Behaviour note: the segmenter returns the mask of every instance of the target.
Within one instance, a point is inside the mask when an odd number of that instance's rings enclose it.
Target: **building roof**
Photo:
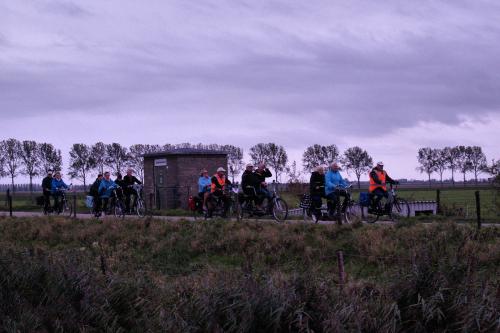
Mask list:
[[[169,155],[224,155],[224,156],[228,155],[228,153],[224,151],[210,150],[201,149],[187,148],[178,148],[180,149],[175,149],[167,150],[159,152],[144,154],[143,157],[159,157]]]

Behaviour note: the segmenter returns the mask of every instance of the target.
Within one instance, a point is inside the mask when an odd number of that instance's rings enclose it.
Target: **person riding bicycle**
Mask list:
[[[103,178],[103,175],[99,173],[96,179],[90,187],[89,191],[89,195],[93,197],[94,207],[94,214],[97,216],[99,212],[97,209],[97,208],[99,205],[99,186]]]
[[[225,175],[226,171],[223,167],[219,167],[216,174],[211,178],[211,184],[210,197],[216,200],[222,200],[224,205],[224,211],[221,217],[226,217],[230,206],[230,197],[224,193],[226,186],[231,185],[231,182],[227,179]],[[209,200],[207,202],[208,213],[208,217],[211,217],[214,209],[214,203]]]
[[[328,212],[331,217],[335,211],[337,202],[338,196],[344,196],[344,208],[346,203],[347,198],[348,200],[346,191],[341,188],[345,188],[349,185],[343,178],[339,172],[340,168],[337,162],[333,162],[325,176],[325,194],[327,198]]]
[[[260,195],[259,196],[261,184],[261,178],[254,172],[254,168],[253,164],[247,164],[245,170],[242,175],[242,180],[241,184],[243,192],[245,195],[255,202],[257,209],[261,209],[261,205],[264,198]]]
[[[134,195],[134,201],[132,205],[133,205],[134,208],[136,205],[138,194],[134,188],[133,187],[134,184],[137,184],[142,185],[142,182],[133,175],[133,171],[132,169],[128,169],[126,174],[123,178],[123,186],[125,197],[125,209],[127,213],[130,213],[130,206],[131,196]]]
[[[60,200],[62,196],[62,190],[65,189],[69,189],[69,185],[65,184],[61,177],[61,174],[58,170],[51,182],[51,193],[54,198],[54,205],[53,210],[57,212],[61,212],[62,209]]]
[[[98,211],[100,216],[101,212],[101,205],[102,207],[102,211],[107,212],[109,199],[113,196],[113,189],[118,187],[118,186],[110,177],[110,172],[105,172],[104,174],[104,178],[100,183],[98,191],[100,198],[97,211]]]
[[[262,163],[259,163],[257,168],[255,171],[255,175],[259,181],[259,185],[256,189],[258,195],[262,197],[263,199],[267,198],[269,203],[272,198],[272,195],[268,189],[267,187],[266,178],[272,177],[272,174],[268,168],[267,169],[265,163],[261,162]]]
[[[325,170],[324,166],[317,166],[311,174],[309,186],[310,186],[311,206],[315,212],[320,209],[322,205],[322,198],[325,197]]]
[[[392,179],[387,173],[384,169],[384,165],[383,162],[378,162],[376,166],[373,168],[369,174],[369,178],[370,184],[369,189],[371,206],[369,211],[374,211],[383,197],[388,198],[387,184],[399,184],[399,182]]]
[[[200,173],[200,176],[198,180],[198,190],[199,188],[198,195],[199,197],[202,201],[202,207],[203,211],[206,211],[207,209],[206,203],[211,191],[211,186],[212,182],[210,177],[208,175],[208,170],[204,169],[202,169]]]
[[[48,214],[51,210],[50,201],[51,192],[52,188],[53,171],[48,169],[47,176],[43,178],[42,183],[42,188],[44,200],[44,212]]]

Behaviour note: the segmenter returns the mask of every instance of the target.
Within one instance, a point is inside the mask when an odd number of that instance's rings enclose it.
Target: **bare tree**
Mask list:
[[[2,156],[5,162],[6,171],[7,175],[9,175],[11,179],[12,191],[15,192],[14,185],[14,178],[18,176],[22,164],[21,149],[21,144],[18,140],[11,138],[11,139],[0,141],[0,156]]]
[[[129,158],[128,152],[127,148],[122,146],[118,143],[113,143],[106,146],[106,165],[113,169],[117,173],[121,173],[125,165]]]
[[[317,144],[313,144],[315,145],[309,147],[304,151],[302,160],[305,171],[312,171],[316,167],[322,165],[327,165],[336,160],[339,156],[339,151],[336,145],[334,144],[328,146],[324,146]]]
[[[34,141],[26,140],[21,143],[21,150],[20,152],[24,167],[22,171],[21,170],[22,174],[29,176],[29,180],[30,198],[33,202],[33,186],[32,181],[35,176],[39,175],[40,169],[40,146]]]
[[[241,148],[231,145],[224,145],[217,148],[213,144],[210,149],[215,150],[220,150],[228,153],[228,164],[229,172],[232,178],[232,182],[234,183],[234,179],[236,175],[240,174],[244,168],[243,155],[243,151]]]
[[[418,161],[421,165],[416,169],[422,173],[427,173],[428,177],[429,185],[430,188],[431,184],[431,174],[436,171],[436,157],[435,150],[429,147],[425,147],[427,148],[423,148],[419,149],[417,157]]]
[[[475,181],[476,186],[478,182],[478,176],[487,166],[487,162],[486,157],[482,150],[483,149],[479,146],[471,146],[473,147],[468,147],[469,151],[469,157],[471,165],[471,169],[474,173]]]
[[[160,152],[162,148],[158,145],[140,144],[136,144],[129,147],[129,154],[128,165],[133,168],[137,175],[143,183],[144,179],[144,159],[143,155],[146,154]]]
[[[348,170],[352,170],[355,174],[357,178],[358,188],[360,188],[360,178],[363,173],[367,173],[371,168],[373,164],[373,160],[367,152],[367,151],[357,146],[346,149],[345,153],[342,159],[342,163],[346,168]]]
[[[443,150],[442,157],[444,161],[447,168],[451,171],[452,179],[453,186],[455,186],[455,182],[454,175],[455,171],[458,167],[458,163],[460,158],[460,152],[458,147],[445,147]]]
[[[91,148],[85,144],[79,143],[81,144],[73,144],[73,145],[70,151],[70,159],[69,170],[68,175],[73,179],[79,179],[83,181],[84,188],[86,191],[86,180],[90,171],[95,167],[95,163],[92,156]]]
[[[462,146],[458,146],[456,147],[458,150],[459,154],[458,161],[457,166],[458,164],[458,168],[463,175],[463,182],[465,188],[466,182],[466,173],[471,171],[472,169],[472,165],[470,157],[471,152],[470,147]]]
[[[444,172],[447,168],[447,156],[448,152],[444,149],[434,149],[435,161],[435,170],[439,173],[440,177],[440,182],[442,188],[443,185],[443,174]]]
[[[98,174],[104,174],[104,169],[106,165],[106,145],[102,142],[97,142],[96,144],[92,145],[91,150],[91,154],[95,164],[95,168]]]
[[[290,166],[288,167],[287,168],[287,174],[289,178],[289,183],[298,183],[300,182],[300,178],[302,175],[302,173],[299,169],[298,171],[297,162],[294,160]]]
[[[277,145],[273,143],[268,143],[266,150],[268,153],[268,163],[270,167],[274,169],[275,173],[275,180],[277,183],[279,177],[286,169],[288,158],[285,148],[281,145]]]
[[[268,157],[269,157],[267,149],[267,145],[263,143],[259,143],[250,148],[250,150],[249,154],[251,158],[253,164],[257,164],[261,162],[268,163]]]
[[[40,163],[40,171],[43,171],[44,174],[47,174],[49,170],[61,170],[62,166],[62,159],[61,150],[55,149],[53,145],[48,143],[42,143],[39,145]]]

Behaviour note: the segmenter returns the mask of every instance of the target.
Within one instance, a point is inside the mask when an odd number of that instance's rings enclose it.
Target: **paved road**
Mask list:
[[[189,216],[152,216],[156,219],[159,219],[167,221],[176,221],[185,220],[194,221],[194,218]],[[39,212],[13,212],[13,216],[18,217],[44,217],[43,213]],[[77,217],[83,219],[90,219],[94,217],[90,214],[77,214]],[[392,225],[396,223],[392,221],[377,221],[376,224],[387,225]],[[485,227],[500,227],[500,222],[499,224],[491,223],[483,223],[482,226]],[[275,223],[275,221],[271,219],[248,219],[251,220],[265,222]],[[291,220],[287,220],[288,223],[303,223],[303,219],[293,219]],[[319,224],[334,224],[334,221],[320,221]],[[138,216],[127,215],[126,218],[129,219],[138,219]],[[0,216],[9,216],[9,212],[0,212]],[[110,216],[108,217],[103,217],[100,219],[113,218],[115,216]],[[468,225],[470,223],[460,223],[464,225]]]

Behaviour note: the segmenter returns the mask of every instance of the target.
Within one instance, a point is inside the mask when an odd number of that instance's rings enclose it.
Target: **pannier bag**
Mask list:
[[[91,208],[93,207],[93,203],[94,199],[93,196],[86,196],[86,202],[85,200],[86,207]]]
[[[300,201],[299,207],[305,209],[306,209],[310,208],[311,204],[311,196],[308,194],[303,194]]]
[[[370,204],[370,194],[367,192],[360,192],[360,198],[359,196],[360,205],[364,207],[368,207]]]

